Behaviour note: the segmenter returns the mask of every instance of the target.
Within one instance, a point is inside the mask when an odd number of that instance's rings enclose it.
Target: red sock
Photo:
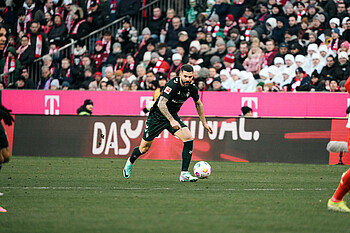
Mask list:
[[[349,152],[350,150],[350,130],[349,128],[348,135],[348,143],[347,148]]]
[[[344,173],[341,179],[341,181],[338,187],[331,200],[331,201],[336,202],[342,201],[342,200],[345,195],[350,189],[350,169]]]

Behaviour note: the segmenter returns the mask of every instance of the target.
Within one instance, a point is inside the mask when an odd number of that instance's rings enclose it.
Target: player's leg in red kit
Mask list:
[[[343,174],[339,185],[337,189],[331,199],[329,199],[328,204],[328,209],[343,212],[350,212],[350,209],[345,205],[347,204],[343,201],[343,197],[349,192],[350,188],[350,169],[344,173]]]

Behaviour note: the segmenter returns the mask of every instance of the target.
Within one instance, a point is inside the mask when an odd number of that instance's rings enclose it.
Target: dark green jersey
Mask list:
[[[197,102],[199,98],[198,90],[196,86],[193,84],[188,85],[190,86],[181,86],[180,81],[180,77],[176,77],[167,82],[160,95],[151,109],[150,112],[163,115],[159,109],[158,104],[160,96],[163,96],[168,99],[168,101],[166,105],[171,115],[177,115],[181,107],[186,100],[190,97],[192,97],[195,102]]]

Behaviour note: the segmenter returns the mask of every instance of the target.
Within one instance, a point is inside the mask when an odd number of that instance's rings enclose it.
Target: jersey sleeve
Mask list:
[[[191,84],[193,85],[191,89],[191,97],[193,98],[194,102],[197,102],[199,99],[198,88],[194,85],[196,84]]]

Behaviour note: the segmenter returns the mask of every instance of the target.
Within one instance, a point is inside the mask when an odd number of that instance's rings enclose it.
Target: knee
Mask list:
[[[146,145],[148,146],[141,146],[143,147],[140,146],[139,148],[141,153],[143,154],[147,152],[150,148],[150,146]]]
[[[191,136],[188,136],[184,138],[183,142],[193,141],[195,139]]]
[[[1,150],[1,154],[0,158],[1,157],[3,158],[3,162],[1,163],[5,163],[10,161],[11,155],[8,148],[4,148]]]

